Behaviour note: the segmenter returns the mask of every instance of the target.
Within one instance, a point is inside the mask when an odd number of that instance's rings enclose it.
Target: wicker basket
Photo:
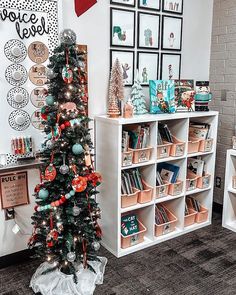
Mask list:
[[[139,226],[139,232],[128,236],[123,236],[121,233],[121,248],[125,249],[126,248],[130,247],[143,242],[144,240],[145,233],[147,230],[145,226],[138,220]]]

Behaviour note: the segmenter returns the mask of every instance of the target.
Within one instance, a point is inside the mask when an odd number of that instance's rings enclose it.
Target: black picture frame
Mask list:
[[[179,53],[161,53],[161,59],[160,74],[160,79],[163,80],[163,65],[164,57],[165,55],[170,56],[179,56],[179,75],[177,77],[173,77],[172,80],[180,80],[181,76],[181,67],[182,55]],[[164,80],[169,80],[165,78],[164,78]]]
[[[135,46],[135,36],[136,22],[136,18],[135,11],[134,10],[130,10],[118,8],[111,7],[110,10],[110,46],[113,47],[117,47],[134,48]],[[119,44],[114,44],[113,41],[113,34],[114,36],[113,27],[113,14],[115,11],[118,12],[122,12],[129,13],[133,14],[133,37],[133,41],[132,45],[128,45],[124,44],[125,45]],[[120,27],[121,31],[123,30]],[[115,33],[118,35],[118,32]]]
[[[157,74],[156,72],[156,77],[150,77],[149,81],[150,80],[158,80],[159,74],[159,52],[142,51],[138,51],[137,54],[137,63],[136,65],[139,72],[139,78],[141,74],[142,76],[140,69],[139,70],[140,62],[140,55],[143,54],[152,55],[156,55],[157,57],[156,70]],[[149,88],[149,82],[145,83],[144,84],[142,80],[140,82],[142,83],[139,83],[143,86],[148,86]]]
[[[132,0],[134,1],[134,4],[130,4],[124,3],[115,2],[115,0],[110,0],[110,4],[112,5],[116,5],[126,7],[136,7],[136,0]]]
[[[140,9],[152,11],[156,11],[157,12],[161,11],[161,0],[156,0],[159,1],[159,9],[153,8],[142,6],[140,5],[140,1],[142,0],[137,0],[138,2],[138,8]]]
[[[137,40],[137,48],[140,49],[158,50],[159,50],[160,46],[160,28],[161,16],[158,14],[151,13],[145,12],[140,12],[142,11],[138,12],[138,26],[137,35],[138,33]],[[159,18],[158,27],[158,36],[157,40],[158,42],[158,46],[146,46],[140,45],[140,39],[141,21],[141,17],[142,15],[151,16],[151,17],[155,17]]]
[[[112,69],[113,61],[113,52],[115,52],[127,54],[132,54],[132,66],[133,64],[131,71],[132,75],[132,79],[131,79],[130,83],[124,83],[125,88],[126,87],[129,87],[133,85],[134,79],[134,71],[135,63],[134,65],[135,59],[135,54],[134,50],[122,50],[114,49],[110,49],[110,69]],[[121,64],[122,67],[122,62],[123,61],[119,60]]]
[[[181,8],[181,12],[177,12],[172,10],[169,10],[165,9],[165,1],[167,0],[162,0],[162,11],[165,13],[175,14],[179,15],[183,15],[184,0],[181,0],[182,2]]]
[[[182,44],[183,26],[183,18],[181,17],[172,16],[168,15],[162,15],[162,31],[161,36],[162,34],[161,43],[161,48],[162,50],[171,51],[181,51],[182,49]],[[165,19],[168,19],[166,18],[171,19],[180,20],[180,32],[179,47],[174,47],[172,48],[171,46],[167,47],[164,46],[164,40],[165,34],[164,36],[165,30]],[[174,37],[173,38],[174,40]],[[170,38],[169,39],[170,41]]]

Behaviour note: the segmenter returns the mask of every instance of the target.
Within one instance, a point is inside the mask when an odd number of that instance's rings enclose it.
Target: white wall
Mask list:
[[[107,94],[109,77],[109,65],[110,55],[109,48],[110,42],[109,38],[110,30],[110,19],[109,14],[110,0],[100,0],[89,10],[84,14],[78,18],[74,12],[74,0],[63,1],[63,16],[64,28],[71,28],[76,32],[78,43],[88,45],[89,73],[89,113],[91,117],[106,113]],[[209,80],[209,74],[210,53],[211,37],[212,20],[213,4],[213,0],[184,0],[184,19],[183,38],[182,61],[182,78],[186,79],[203,80]],[[130,90],[128,88],[126,92]],[[146,88],[146,94],[148,93]]]

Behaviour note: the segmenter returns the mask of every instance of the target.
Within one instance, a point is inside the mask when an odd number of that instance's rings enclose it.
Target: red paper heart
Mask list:
[[[97,0],[75,0],[75,10],[78,17],[81,15],[85,12],[95,4],[97,3]]]

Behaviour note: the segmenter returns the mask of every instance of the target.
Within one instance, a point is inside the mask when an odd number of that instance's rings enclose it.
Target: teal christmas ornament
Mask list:
[[[54,104],[54,97],[52,95],[48,95],[46,98],[46,104],[50,106],[53,106]]]
[[[74,144],[72,147],[72,151],[75,155],[79,155],[80,154],[84,152],[82,151],[84,151],[82,146],[81,145],[77,143],[78,144]]]
[[[49,195],[49,194],[48,190],[44,189],[40,189],[39,194],[38,192],[38,197],[43,200],[47,199]]]

